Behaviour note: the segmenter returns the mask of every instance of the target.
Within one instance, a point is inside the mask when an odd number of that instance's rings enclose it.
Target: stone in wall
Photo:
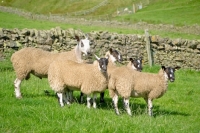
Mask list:
[[[56,27],[49,30],[24,29],[20,30],[16,28],[11,30],[2,28],[0,28],[0,51],[4,51],[4,49],[8,48],[19,49],[23,47],[35,47],[43,49],[49,51],[68,51],[74,48],[78,41],[75,39],[75,35],[77,35],[81,38],[85,38],[86,33],[79,30],[69,29],[64,30],[59,27]],[[176,39],[162,38],[158,35],[150,36],[151,50],[153,54],[153,60],[156,65],[176,66],[180,66],[184,68],[189,68],[193,69],[200,70],[200,40],[190,40],[178,38]],[[110,33],[106,31],[93,31],[88,33],[87,33],[89,38],[91,41],[91,51],[102,56],[111,48],[116,49],[120,51],[125,61],[129,60],[130,57],[143,57],[144,65],[148,63],[147,56],[145,35],[134,35],[130,34],[126,35],[114,33]]]

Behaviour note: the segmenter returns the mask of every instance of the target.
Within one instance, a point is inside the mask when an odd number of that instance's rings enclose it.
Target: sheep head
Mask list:
[[[165,76],[170,82],[174,82],[175,80],[175,71],[179,69],[180,69],[180,67],[176,67],[172,68],[173,67],[168,67],[162,66],[163,71],[164,71],[166,76]]]
[[[108,58],[109,57],[104,58],[100,58],[96,55],[94,53],[96,60],[97,58],[98,63],[98,67],[101,72],[107,72]]]
[[[134,59],[132,58],[128,59],[131,61],[132,67],[133,69],[141,72],[142,70],[142,57],[135,59],[134,57]]]
[[[83,53],[86,55],[90,54],[90,41],[87,36],[86,38],[85,36],[85,39],[81,39],[76,35],[75,37],[78,42],[78,49]]]
[[[110,58],[110,61],[114,63],[115,62],[117,61],[121,63],[123,59],[122,58],[121,54],[116,50],[113,50],[111,47],[108,52],[107,51],[106,56]]]

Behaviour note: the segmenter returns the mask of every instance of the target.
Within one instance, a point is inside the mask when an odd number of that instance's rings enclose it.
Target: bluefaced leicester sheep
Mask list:
[[[82,62],[81,56],[81,52],[88,54],[90,51],[90,42],[87,37],[85,39],[81,39],[77,36],[75,36],[78,42],[76,46],[72,51],[59,53],[48,52],[37,48],[34,48],[30,47],[24,48],[16,52],[12,55],[11,60],[14,70],[16,74],[16,78],[14,82],[15,92],[16,98],[21,98],[20,86],[21,82],[25,79],[27,80],[30,78],[30,74],[32,74],[40,78],[46,78],[47,76],[49,65],[57,58],[59,58],[63,60],[71,60],[79,62]]]
[[[90,104],[91,94],[93,94],[94,95],[93,100],[93,107],[96,108],[96,93],[104,91],[107,87],[108,81],[107,69],[108,59],[106,58],[98,58],[97,56],[97,60],[92,64],[78,63],[71,61],[63,61],[55,60],[50,66],[48,72],[48,80],[51,87],[58,95],[59,99],[59,104],[60,102],[61,107],[64,106],[64,101],[69,104],[69,99],[65,97],[66,93],[68,93],[71,89],[72,91],[76,90],[80,91],[87,95],[87,107],[90,108]]]
[[[174,83],[175,78],[174,74],[176,69],[178,69],[181,67],[174,67],[176,68],[162,66],[158,74],[148,73],[135,71],[127,67],[121,67],[117,68],[111,73],[111,77],[110,77],[108,86],[109,92],[109,94],[112,99],[114,106],[116,114],[119,114],[118,105],[118,98],[119,96],[123,97],[124,101],[124,105],[126,110],[129,115],[132,115],[131,111],[129,107],[129,98],[132,97],[143,97],[146,102],[148,106],[148,113],[151,117],[152,115],[152,106],[153,108],[152,102],[153,100],[158,98],[162,96],[166,92],[168,85],[168,80],[169,80]]]

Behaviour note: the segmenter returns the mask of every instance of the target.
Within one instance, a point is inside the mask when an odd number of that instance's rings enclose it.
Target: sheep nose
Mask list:
[[[102,69],[103,72],[107,72],[107,67],[103,66]]]
[[[122,59],[118,59],[118,62],[122,63],[120,62],[124,61]]]
[[[87,55],[91,55],[91,52],[89,51],[87,51]]]
[[[103,68],[103,72],[106,73],[108,71],[104,69]]]

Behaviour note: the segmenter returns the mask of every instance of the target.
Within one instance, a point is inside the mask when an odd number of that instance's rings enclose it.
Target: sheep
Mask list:
[[[110,57],[109,58],[108,69],[108,76],[109,78],[113,70],[114,71],[117,67],[118,69],[118,67],[115,62],[117,61],[120,62],[122,61],[122,57],[120,53],[116,50],[114,50],[110,49],[106,54],[106,56]],[[127,63],[127,67],[129,67],[133,69],[133,70],[142,71],[142,58],[135,59],[131,58],[130,59],[130,60],[128,64]],[[100,95],[100,103],[104,103],[104,92],[101,92]]]
[[[148,115],[152,116],[153,114],[152,109],[153,105],[152,102],[153,100],[161,97],[166,92],[168,85],[168,80],[169,80],[174,83],[175,79],[175,75],[174,77],[175,70],[180,69],[180,67],[174,67],[176,68],[162,66],[158,74],[148,73],[135,71],[127,67],[122,67],[116,68],[111,74],[111,76],[109,80],[108,88],[109,90],[109,94],[112,99],[114,105],[115,111],[116,114],[119,115],[119,112],[117,104],[118,104],[118,98],[119,94],[122,98],[123,96],[124,105],[126,110],[129,115],[132,115],[131,111],[129,107],[129,98],[132,97],[136,97],[134,98],[140,97],[144,98],[148,106]]]
[[[105,57],[108,57],[109,59],[108,65],[107,68],[108,78],[109,76],[114,69],[118,67],[116,63],[117,62],[123,63],[122,62],[122,56],[120,52],[114,49],[110,48],[109,51],[106,52]],[[142,69],[142,58],[138,58],[136,59],[130,58],[130,60],[128,64],[126,65],[129,67],[130,67],[135,70],[141,71]],[[100,95],[100,103],[104,103],[105,102],[104,97],[104,92],[101,92]],[[83,103],[83,94],[81,91],[80,98],[80,102]]]
[[[134,58],[129,58],[129,63],[128,61],[127,67],[128,67],[134,70],[141,72],[143,68],[142,67],[142,57],[138,58],[136,58],[132,59]]]
[[[90,96],[93,92],[93,107],[96,108],[96,93],[104,91],[107,87],[108,83],[108,77],[107,72],[108,58],[99,58],[96,56],[97,60],[92,64],[81,63],[77,63],[72,61],[63,61],[55,60],[50,66],[48,70],[48,80],[51,88],[57,93],[59,100],[60,106],[63,107],[64,105],[63,101],[65,101],[69,105],[69,101],[65,94],[66,92],[68,97],[69,96],[67,92],[77,90],[82,92],[87,95],[87,106],[89,109],[91,105],[90,102],[91,97]]]
[[[79,37],[77,36],[75,36],[78,42],[76,46],[73,50],[67,52],[57,53],[48,52],[37,48],[27,47],[20,50],[16,52],[11,56],[11,60],[14,70],[16,74],[16,78],[14,82],[15,91],[15,95],[18,99],[22,98],[22,96],[20,90],[20,86],[21,82],[25,79],[27,80],[31,77],[30,76],[31,73],[36,76],[40,78],[40,79],[45,78],[47,77],[48,69],[50,64],[57,58],[59,58],[63,60],[72,60],[76,61],[80,63],[83,62],[82,59],[81,52],[85,53],[86,55],[90,53],[90,42],[87,37],[84,39],[79,39]]]
[[[107,68],[108,77],[109,75],[109,74],[111,71],[112,70],[117,67],[115,62],[118,61],[118,62],[122,62],[122,57],[120,53],[118,51],[111,48],[110,48],[108,52],[107,50],[105,57],[108,57],[109,60]],[[103,103],[104,101],[104,92],[101,92],[100,95],[100,103]],[[81,91],[80,97],[80,101],[82,104],[83,100],[83,94]]]

